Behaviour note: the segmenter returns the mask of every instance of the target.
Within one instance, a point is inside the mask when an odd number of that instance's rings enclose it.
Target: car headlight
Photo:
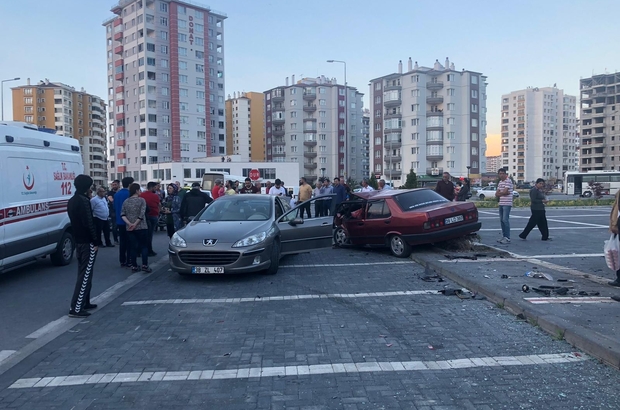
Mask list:
[[[177,233],[175,232],[170,240],[170,243],[172,246],[185,248],[186,247],[187,247],[186,241]]]
[[[250,236],[238,241],[232,246],[233,248],[240,247],[245,247],[254,245],[259,243],[263,241],[267,238],[268,233],[267,232],[264,232]]]

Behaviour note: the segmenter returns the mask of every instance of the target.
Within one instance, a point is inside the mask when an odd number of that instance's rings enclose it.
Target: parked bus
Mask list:
[[[592,190],[588,188],[591,181],[592,182],[596,182],[600,184],[603,190],[603,194],[611,195],[615,195],[620,188],[620,171],[608,170],[602,171],[589,171],[585,172],[571,171],[567,171],[565,175],[564,193],[568,195],[577,195],[587,197],[591,197],[593,194]]]

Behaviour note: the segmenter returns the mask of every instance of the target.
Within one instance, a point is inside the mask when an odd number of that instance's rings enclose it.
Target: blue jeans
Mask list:
[[[511,206],[505,205],[500,205],[499,208],[499,214],[501,226],[503,237],[510,239],[510,226],[509,217],[511,209]]]

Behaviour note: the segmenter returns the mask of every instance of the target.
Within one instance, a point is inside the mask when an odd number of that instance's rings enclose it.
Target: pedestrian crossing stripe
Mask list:
[[[315,375],[318,374],[353,374],[367,372],[395,372],[437,370],[442,371],[449,371],[457,369],[470,368],[547,365],[559,363],[574,363],[588,360],[588,357],[579,353],[562,353],[519,356],[503,356],[468,358],[451,360],[427,361],[379,362],[339,363],[311,365],[241,368],[218,370],[175,371],[167,372],[162,371],[154,372],[106,373],[28,378],[19,379],[8,388],[12,389],[37,388],[47,388],[90,384],[97,385],[120,383],[167,382],[260,378]]]

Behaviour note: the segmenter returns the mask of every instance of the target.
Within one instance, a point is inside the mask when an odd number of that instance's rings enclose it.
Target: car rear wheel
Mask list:
[[[480,194],[479,197],[480,200],[484,200],[485,199],[485,195],[484,194]]]
[[[74,242],[73,236],[69,232],[65,232],[58,243],[56,251],[49,256],[53,265],[58,266],[64,266],[69,265],[73,257],[75,247]]]
[[[340,247],[344,247],[352,245],[343,227],[341,227],[341,226],[336,228],[333,235],[333,239],[336,246]]]
[[[592,196],[592,192],[591,191],[587,191],[583,193],[582,196],[588,198]]]
[[[268,275],[272,275],[276,274],[279,268],[280,252],[280,243],[276,240],[275,240],[272,247],[271,258],[271,263],[268,269],[264,271],[264,274]]]
[[[409,257],[412,251],[412,247],[406,242],[404,240],[400,235],[392,235],[389,240],[389,246],[391,253],[395,256],[400,258],[404,258]]]

